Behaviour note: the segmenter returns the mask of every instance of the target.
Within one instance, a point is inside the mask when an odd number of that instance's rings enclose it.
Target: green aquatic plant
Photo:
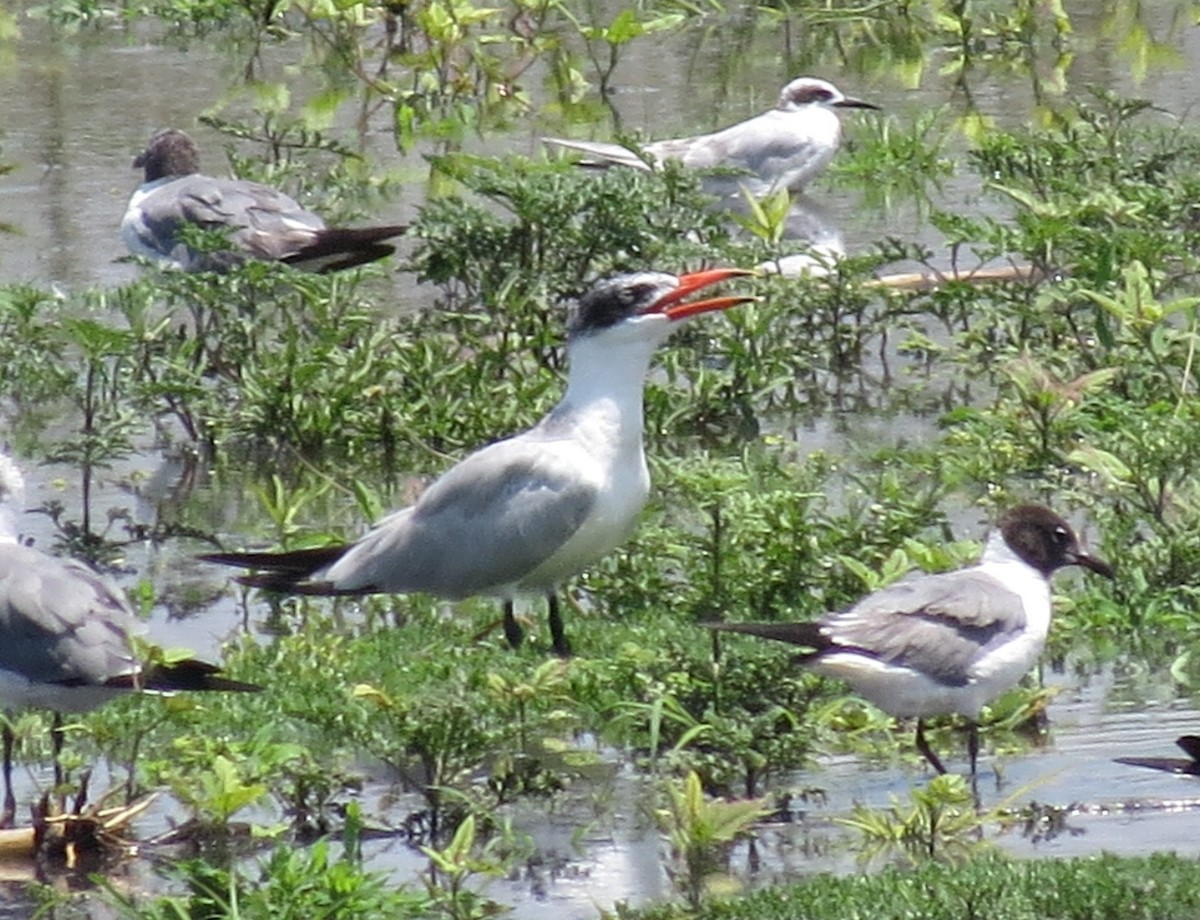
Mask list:
[[[1195,861],[1173,853],[1131,858],[1108,854],[1070,859],[1015,860],[996,852],[983,852],[966,864],[925,861],[914,869],[891,866],[875,873],[838,876],[827,874],[806,877],[797,883],[769,886],[742,898],[709,901],[697,909],[691,905],[655,905],[643,910],[621,909],[615,913],[626,920],[840,920],[850,916],[871,917],[877,920],[906,920],[916,915],[929,920],[960,920],[965,916],[986,916],[994,920],[1095,920],[1099,918],[1136,917],[1140,920],[1187,917],[1200,907],[1200,868]]]
[[[340,847],[327,838],[306,848],[278,847],[252,867],[218,864],[197,858],[165,864],[164,872],[184,893],[153,895],[103,882],[105,901],[125,920],[177,920],[184,917],[227,918],[241,920],[309,920],[315,918],[362,920],[384,916],[398,918],[429,916],[430,900],[411,889],[392,885],[384,873],[365,869],[361,849],[362,819],[357,803],[347,806],[347,820]]]
[[[688,772],[681,784],[676,781],[665,784],[666,805],[655,812],[658,821],[668,838],[673,856],[679,865],[675,881],[683,891],[688,904],[694,909],[699,906],[707,892],[719,886],[718,876],[728,878],[727,874],[720,872],[722,853],[734,842],[749,833],[754,823],[767,815],[771,811],[763,800],[730,801],[705,798],[700,779],[695,772]]]
[[[910,801],[906,803],[894,796],[888,809],[873,809],[857,803],[850,817],[836,819],[838,823],[859,832],[868,843],[862,858],[869,860],[880,855],[894,856],[898,851],[914,859],[931,858],[963,860],[980,846],[979,835],[987,819],[976,810],[974,797],[966,780],[957,774],[946,774],[932,778],[924,787],[914,788],[910,793]]]
[[[425,879],[426,890],[430,900],[431,913],[444,916],[451,920],[482,920],[495,914],[498,906],[469,887],[469,883],[480,877],[497,877],[505,872],[502,862],[488,855],[486,845],[483,853],[476,853],[476,823],[473,815],[468,815],[460,824],[448,844],[440,849],[422,845],[421,850],[430,859],[430,873]]]

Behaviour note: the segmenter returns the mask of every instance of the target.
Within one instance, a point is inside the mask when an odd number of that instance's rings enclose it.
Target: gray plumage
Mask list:
[[[44,693],[59,700],[52,708],[64,711],[83,711],[103,701],[103,695],[72,694],[70,688],[81,686],[103,687],[108,680],[137,673],[141,667],[130,649],[129,636],[137,625],[126,605],[111,586],[85,566],[73,560],[52,558],[33,548],[10,544],[0,546],[0,670],[29,681],[31,698]]]
[[[705,184],[712,191],[733,192],[742,184],[759,196],[781,188],[799,191],[826,168],[841,143],[841,126],[835,108],[879,108],[870,103],[843,95],[832,83],[812,77],[799,77],[782,88],[776,108],[711,134],[648,142],[638,152],[614,143],[547,138],[543,142],[584,154],[581,165],[597,167],[620,166],[647,170],[670,159],[691,170],[730,170],[738,175],[714,178]]]
[[[748,297],[723,297],[684,301],[690,293],[747,272],[734,269],[714,269],[677,276],[658,272],[641,272],[601,281],[574,305],[568,320],[569,379],[564,399],[533,428],[485,447],[461,461],[436,480],[411,507],[393,513],[354,544],[284,553],[216,553],[201,558],[217,563],[260,570],[237,580],[252,586],[300,594],[341,595],[424,592],[453,600],[486,593],[505,601],[505,631],[511,645],[520,644],[522,633],[513,616],[512,598],[519,594],[544,594],[550,601],[551,634],[555,652],[568,653],[554,593],[557,586],[612,550],[629,535],[646,500],[650,483],[643,450],[642,390],[650,359],[679,319],[745,302]]]
[[[144,182],[132,195],[122,222],[122,234],[129,251],[189,270],[227,271],[249,258],[284,262],[310,271],[325,272],[344,269],[382,258],[394,252],[395,247],[382,241],[403,233],[405,225],[358,228],[327,228],[323,219],[277,189],[246,180],[214,178],[200,173],[198,152],[192,139],[182,131],[167,129],[152,137],[146,150],[133,161],[135,167],[144,169]],[[180,238],[181,229],[187,226],[226,232],[230,248],[209,253],[190,249]]]
[[[1067,523],[1047,508],[1024,504],[1004,513],[978,564],[951,572],[918,575],[873,593],[845,611],[832,613],[808,623],[706,623],[712,629],[749,634],[806,647],[797,662],[829,676],[844,680],[863,696],[891,715],[917,717],[917,746],[939,773],[946,771],[924,738],[922,717],[958,713],[971,720],[969,751],[973,775],[978,744],[976,721],[983,706],[1016,684],[1035,663],[1044,646],[1051,619],[1050,576],[1061,567],[1078,564],[1111,579],[1111,567],[1086,552]]]
[[[798,664],[816,664],[826,652],[860,653],[898,667],[911,668],[948,687],[965,687],[970,683],[972,667],[999,646],[1023,632],[1027,621],[1020,596],[997,584],[995,578],[974,569],[952,573],[952,578],[928,574],[881,589],[845,611],[810,623],[743,623],[709,624],[714,628],[778,640],[814,649],[797,657]]]

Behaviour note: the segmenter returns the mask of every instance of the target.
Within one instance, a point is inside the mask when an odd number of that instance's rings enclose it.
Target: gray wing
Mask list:
[[[772,182],[786,175],[792,184],[797,183],[793,176],[801,176],[802,183],[825,167],[836,148],[814,143],[812,138],[799,131],[796,119],[787,117],[786,113],[769,112],[714,133],[687,139],[659,142],[648,147],[657,157],[677,159],[691,169],[711,169],[720,167],[742,170],[762,178],[764,182]]]
[[[32,548],[11,544],[0,546],[0,668],[39,682],[98,685],[113,677],[138,672],[139,666],[130,649],[129,634],[137,630],[137,621],[120,592],[92,570],[75,561],[53,557]]]
[[[1022,633],[1026,620],[1021,597],[976,568],[935,575],[926,575],[896,584],[871,595],[847,611],[824,618],[821,623],[836,652],[840,647],[860,650],[884,661],[917,669],[948,685],[962,686],[969,682],[971,667],[982,655]]]
[[[140,204],[144,229],[141,237],[146,246],[174,258],[178,232],[184,224],[191,224],[207,229],[229,229],[231,242],[238,248],[259,259],[281,259],[312,242],[315,233],[326,226],[317,215],[304,209],[293,199],[280,191],[257,183],[234,180],[223,180],[196,174],[171,181],[152,192]]]
[[[580,165],[598,167],[617,165],[649,171],[650,167],[635,151],[615,143],[573,140],[556,138],[543,138],[543,143],[585,154],[585,159],[580,161]],[[645,148],[649,151],[657,145],[651,144]]]
[[[387,518],[328,570],[326,577],[338,588],[368,588],[388,592],[427,592],[450,598],[461,598],[518,582],[541,566],[581,527],[596,501],[596,488],[578,474],[580,468],[545,450],[545,442],[523,437],[499,442],[472,454],[437,480],[413,506]]]

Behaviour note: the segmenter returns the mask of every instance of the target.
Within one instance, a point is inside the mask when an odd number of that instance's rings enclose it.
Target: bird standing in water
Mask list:
[[[438,478],[413,505],[391,514],[355,543],[281,553],[217,553],[202,559],[259,571],[238,581],[268,590],[309,595],[355,595],[420,592],[453,600],[481,594],[503,598],[505,634],[515,648],[523,639],[514,614],[513,598],[524,593],[547,597],[553,650],[563,656],[570,654],[555,588],[596,561],[627,539],[647,499],[650,482],[643,447],[643,388],[650,361],[658,346],[688,317],[734,306],[754,298],[733,296],[688,300],[699,289],[752,272],[724,268],[677,275],[646,271],[600,281],[574,305],[568,320],[568,383],[563,399],[533,428],[474,452]]]
[[[968,745],[971,776],[975,775],[979,742],[977,721],[982,707],[1016,684],[1031,669],[1043,650],[1051,619],[1050,576],[1063,566],[1078,565],[1112,579],[1111,566],[1084,551],[1068,523],[1044,506],[1022,505],[1005,512],[988,540],[979,563],[953,572],[918,575],[877,591],[843,612],[829,614],[811,623],[709,623],[708,628],[778,640],[810,649],[797,662],[827,676],[842,679],[867,700],[894,717],[917,717],[916,747],[940,775],[947,771],[924,737],[924,717],[957,713],[971,721]]]

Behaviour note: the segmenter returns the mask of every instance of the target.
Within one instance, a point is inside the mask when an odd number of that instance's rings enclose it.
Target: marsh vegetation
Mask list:
[[[284,187],[336,224],[417,199],[397,263],[324,277],[257,262],[225,275],[145,270],[117,285],[12,281],[0,287],[0,411],[10,452],[62,481],[30,516],[40,541],[115,575],[146,614],[206,623],[230,674],[268,686],[253,698],[125,698],[79,721],[71,731],[72,773],[97,760],[125,796],[165,793],[154,882],[103,881],[82,901],[43,888],[46,916],[104,908],[124,917],[492,916],[491,878],[544,880],[623,824],[648,829],[671,893],[653,916],[845,916],[918,903],[921,916],[1072,917],[1194,914],[1197,866],[1169,856],[1040,864],[999,858],[992,837],[1023,827],[1052,835],[1053,810],[1004,785],[978,814],[954,776],[927,783],[903,726],[792,663],[786,651],[728,639],[719,657],[701,620],[814,618],[914,569],[942,570],[975,558],[983,523],[1017,501],[1040,500],[1086,525],[1088,542],[1119,566],[1116,584],[1064,582],[1046,660],[1082,682],[1103,669],[1142,672],[1156,694],[1188,699],[1195,684],[1200,527],[1198,366],[1200,134],[1184,114],[1072,76],[1079,57],[1116,47],[1134,80],[1182,55],[1169,28],[1195,14],[1190,4],[1137,4],[929,3],[859,7],[789,2],[742,8],[670,2],[621,7],[557,0],[482,7],[463,1],[325,3],[320,0],[49,0],[0,13],[0,48],[21,55],[24,29],[83,47],[103,31],[133,42],[213,46],[237,66],[233,89],[201,121],[230,142],[230,169]],[[645,397],[654,496],[630,542],[569,585],[573,659],[549,658],[543,617],[531,614],[524,648],[508,649],[495,602],[401,597],[282,599],[242,590],[190,558],[216,547],[307,547],[358,534],[471,449],[536,422],[563,385],[563,303],[599,276],[630,269],[769,264],[803,249],[787,198],[743,206],[734,220],[684,170],[584,172],[555,157],[514,150],[513,134],[604,131],[631,140],[619,118],[623,68],[668,40],[720,49],[711,73],[738,86],[740,57],[755,52],[749,71],[769,100],[790,75],[837,72],[860,86],[935,84],[945,104],[860,119],[815,197],[850,200],[862,218],[850,250],[825,277],[764,275],[747,284],[761,300],[686,328],[660,354]],[[906,864],[869,878],[820,878],[708,906],[754,876],[729,861],[766,822],[781,828],[815,812],[851,859]],[[1049,692],[1034,675],[987,712],[983,746],[997,773],[1046,739]],[[816,764],[841,753],[912,777],[892,804],[828,812]],[[941,274],[1019,265],[1010,279],[887,287],[877,277],[901,269]],[[547,853],[529,829],[531,814],[571,827],[578,851]],[[23,713],[15,723],[27,763],[48,760],[44,718]],[[984,90],[1001,79],[1021,83],[1027,108],[989,112]],[[863,237],[897,211],[914,216],[910,232]],[[378,856],[380,841],[403,850],[410,873]]]

